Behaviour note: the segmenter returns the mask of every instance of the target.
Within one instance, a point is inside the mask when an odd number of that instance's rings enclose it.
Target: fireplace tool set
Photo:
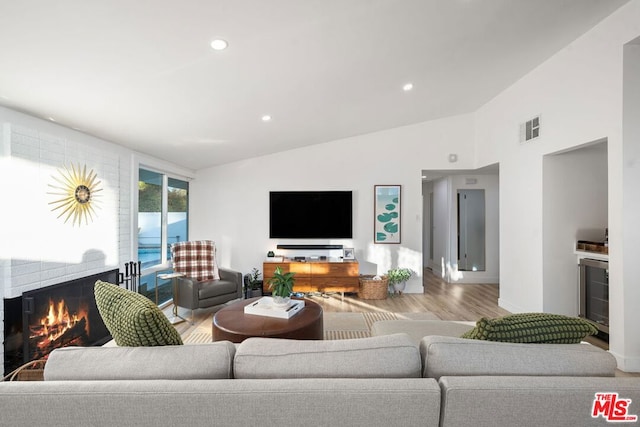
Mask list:
[[[125,283],[127,289],[138,293],[138,287],[141,275],[141,262],[139,261],[137,262],[131,261],[125,264],[125,273],[119,273],[119,284]]]

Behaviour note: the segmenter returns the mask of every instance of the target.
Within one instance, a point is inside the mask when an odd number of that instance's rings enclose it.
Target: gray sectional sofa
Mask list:
[[[640,415],[640,378],[614,378],[616,362],[609,353],[587,344],[555,344],[551,345],[494,343],[441,336],[425,336],[418,345],[405,333],[361,339],[329,341],[303,341],[251,338],[236,346],[228,342],[166,347],[136,347],[66,348],[53,351],[45,369],[45,381],[0,383],[0,424],[15,426],[51,425],[119,426],[211,426],[301,426],[577,426],[608,425],[603,407],[599,406],[597,419],[591,416],[596,393],[618,393],[619,399],[632,399],[626,414]]]

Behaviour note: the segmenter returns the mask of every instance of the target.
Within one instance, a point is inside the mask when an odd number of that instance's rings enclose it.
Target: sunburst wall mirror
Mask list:
[[[50,202],[49,205],[54,205],[52,212],[58,210],[62,210],[57,219],[64,216],[64,223],[67,223],[71,218],[73,226],[77,225],[80,226],[84,222],[87,226],[90,220],[93,221],[95,213],[96,194],[103,189],[98,187],[101,181],[97,181],[97,174],[92,170],[87,171],[86,164],[81,169],[80,165],[75,166],[71,163],[71,168],[58,169],[58,174],[51,177],[58,183],[48,185],[56,191],[47,193],[53,195],[62,197]]]

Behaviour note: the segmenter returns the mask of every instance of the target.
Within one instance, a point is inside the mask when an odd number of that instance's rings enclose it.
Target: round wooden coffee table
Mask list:
[[[261,337],[315,340],[323,340],[323,312],[321,306],[305,298],[305,307],[298,313],[289,319],[284,319],[265,316],[253,315],[244,313],[244,307],[256,301],[262,297],[243,300],[223,308],[214,314],[213,318],[212,333],[213,341],[227,340],[237,344],[250,337]]]

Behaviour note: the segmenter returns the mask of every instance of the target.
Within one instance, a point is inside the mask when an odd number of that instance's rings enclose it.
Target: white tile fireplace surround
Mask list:
[[[0,250],[0,300],[16,298],[26,292],[116,268],[125,260],[131,259],[130,242],[131,217],[130,213],[132,152],[121,147],[45,121],[0,108],[0,168],[5,181],[21,184],[7,187],[7,198],[18,201],[14,208],[3,210],[0,231],[3,241]],[[64,217],[58,218],[59,211],[52,212],[51,184],[61,169],[72,165],[85,166],[95,172],[102,188],[96,201],[96,212],[92,220],[79,226],[70,220],[65,224]],[[5,342],[5,313],[4,303],[0,303],[0,341]],[[4,348],[0,345],[0,370],[4,372]]]

